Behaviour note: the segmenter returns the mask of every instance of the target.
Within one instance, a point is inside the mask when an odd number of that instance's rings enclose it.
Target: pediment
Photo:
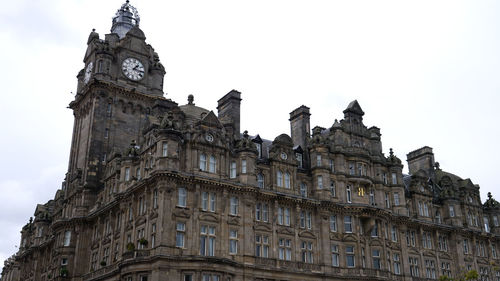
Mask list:
[[[337,232],[330,232],[330,239],[333,240],[341,240],[342,238],[342,234]]]
[[[416,249],[412,248],[410,248],[408,252],[410,253],[408,254],[420,255],[420,254]]]
[[[424,251],[423,254],[425,256],[432,257],[436,257],[436,256],[433,252],[429,251]]]
[[[282,234],[289,235],[293,235],[295,234],[294,230],[293,230],[288,227],[280,227],[277,229],[277,233]]]
[[[440,253],[439,256],[440,259],[450,259],[451,261],[451,256],[447,253]]]
[[[213,214],[209,213],[205,214],[206,213],[202,213],[201,215],[200,213],[199,219],[202,221],[213,222],[217,222],[219,221],[217,216]]]
[[[299,237],[309,238],[314,239],[316,236],[312,232],[308,230],[304,230],[304,231],[299,232]]]
[[[348,242],[357,242],[357,239],[355,235],[351,234],[345,234],[343,238],[343,241]]]
[[[254,226],[254,230],[259,231],[272,231],[271,227],[267,224],[258,224]]]
[[[240,225],[240,219],[239,217],[229,216],[228,219],[227,223],[231,225]]]
[[[145,216],[143,216],[139,217],[135,222],[136,227],[137,226],[145,223],[146,221],[146,220]]]
[[[216,115],[215,115],[213,111],[211,111],[207,114],[206,114],[200,122],[201,125],[204,125],[210,127],[217,128],[221,128],[223,127]]]
[[[382,246],[382,241],[381,243],[380,239],[372,239],[370,242],[370,246]]]
[[[179,208],[175,208],[172,215],[175,217],[173,218],[178,217],[188,218],[190,217],[190,213],[185,209]]]

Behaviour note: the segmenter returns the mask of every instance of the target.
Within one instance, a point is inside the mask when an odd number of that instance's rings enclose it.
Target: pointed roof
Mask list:
[[[363,116],[364,114],[364,113],[359,104],[357,100],[353,100],[355,101],[350,102],[348,106],[343,112],[344,114],[350,112],[350,113],[354,113]]]

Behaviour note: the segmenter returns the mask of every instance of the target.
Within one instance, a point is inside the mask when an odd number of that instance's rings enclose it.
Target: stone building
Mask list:
[[[61,188],[49,202],[37,206],[33,217],[22,229],[19,251],[5,262],[1,281],[94,280],[153,281],[166,280],[189,281],[290,280],[343,280],[353,278],[368,280],[432,280],[444,275],[453,277],[473,268],[479,272],[481,280],[500,280],[498,253],[500,229],[498,220],[500,204],[491,197],[482,205],[477,184],[442,170],[434,159],[432,148],[424,147],[407,154],[409,176],[402,173],[403,163],[391,150],[386,157],[382,150],[380,129],[363,125],[363,111],[357,101],[351,102],[344,111],[343,119],[326,128],[317,126],[311,129],[309,108],[302,105],[290,113],[291,135],[281,134],[271,141],[240,130],[240,92],[233,90],[218,100],[217,114],[196,105],[192,95],[184,106],[164,97],[163,84],[165,70],[153,48],[146,43],[137,12],[127,1],[114,16],[111,32],[102,39],[93,30],[88,39],[83,68],[78,75],[77,95],[70,105],[75,117],[68,170]]]

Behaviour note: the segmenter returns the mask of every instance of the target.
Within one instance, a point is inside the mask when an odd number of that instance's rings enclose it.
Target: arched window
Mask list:
[[[201,171],[206,171],[207,169],[206,170],[207,164],[207,159],[206,155],[202,153],[201,155],[200,153],[200,156],[199,167]]]
[[[215,173],[216,171],[216,162],[217,162],[215,157],[212,154],[209,159],[209,172],[211,173]]]
[[[283,185],[283,176],[281,171],[279,170],[277,170],[277,186],[282,187]]]
[[[285,188],[290,189],[291,187],[290,179],[290,175],[287,171],[285,174]]]
[[[257,179],[258,187],[260,188],[264,188],[264,177],[262,173],[258,173],[257,175]]]

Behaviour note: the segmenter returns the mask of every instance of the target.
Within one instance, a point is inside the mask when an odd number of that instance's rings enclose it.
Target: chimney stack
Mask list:
[[[420,170],[424,170],[429,176],[432,170],[433,171],[435,163],[434,159],[434,155],[431,147],[425,146],[421,148],[413,151],[407,154],[407,160],[409,169],[409,173],[412,175]]]
[[[218,100],[218,104],[217,108],[218,112],[218,117],[223,125],[227,128],[231,130],[233,135],[235,139],[240,139],[240,111],[241,97],[241,93],[233,89],[227,94]]]
[[[295,146],[300,145],[304,151],[306,147],[307,140],[310,136],[310,112],[308,106],[302,105],[290,113],[290,119],[289,119],[291,127],[291,137]]]

